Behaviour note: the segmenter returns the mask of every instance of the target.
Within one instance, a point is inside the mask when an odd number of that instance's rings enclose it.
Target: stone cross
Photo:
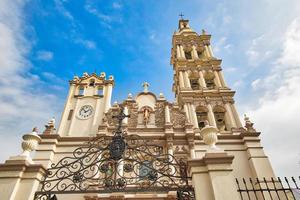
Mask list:
[[[181,12],[179,15],[182,20],[184,15],[182,13]]]
[[[148,93],[148,87],[151,85],[147,82],[145,82],[141,85],[144,87],[144,93]]]

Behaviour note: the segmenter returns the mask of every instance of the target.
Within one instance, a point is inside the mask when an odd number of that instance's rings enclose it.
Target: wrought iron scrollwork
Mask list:
[[[40,191],[36,192],[35,200],[48,200],[52,198],[54,194],[77,193],[104,193],[124,191],[132,192],[145,191],[178,191],[178,199],[194,199],[193,193],[193,189],[189,184],[190,178],[187,173],[187,163],[182,159],[178,160],[172,155],[168,154],[164,154],[163,147],[153,143],[150,143],[138,135],[126,135],[119,126],[112,137],[106,136],[102,136],[96,137],[85,145],[74,150],[73,155],[62,159],[57,163],[52,165],[47,171],[45,178],[41,183],[42,186]],[[119,124],[124,118],[119,116]]]

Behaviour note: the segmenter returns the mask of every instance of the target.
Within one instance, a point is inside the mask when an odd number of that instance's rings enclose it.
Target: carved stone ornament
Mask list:
[[[155,125],[158,127],[160,127],[164,126],[165,122],[164,104],[165,103],[156,103],[155,112]]]
[[[173,123],[174,127],[184,127],[186,120],[186,118],[184,112],[181,112],[178,108],[174,108],[174,106],[171,111],[171,122]]]

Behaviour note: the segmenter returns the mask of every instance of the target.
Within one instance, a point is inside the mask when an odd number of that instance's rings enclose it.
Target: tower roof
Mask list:
[[[184,19],[180,19],[178,23],[178,28],[177,32],[174,33],[177,34],[185,34],[185,33],[197,35],[197,33],[193,30],[191,29],[189,24],[189,20]]]

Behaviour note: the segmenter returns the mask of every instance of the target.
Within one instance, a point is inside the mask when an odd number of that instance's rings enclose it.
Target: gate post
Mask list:
[[[0,164],[0,188],[1,200],[33,200],[34,195],[40,185],[40,183],[43,178],[45,173],[45,169],[42,165],[38,164],[32,164],[25,160],[7,160],[4,164]]]
[[[200,159],[193,159],[188,161],[189,171],[192,176],[192,181],[195,193],[196,200],[240,200],[236,185],[235,180],[232,174],[232,169],[231,165],[234,157],[224,152],[216,152],[212,153],[207,153]]]

